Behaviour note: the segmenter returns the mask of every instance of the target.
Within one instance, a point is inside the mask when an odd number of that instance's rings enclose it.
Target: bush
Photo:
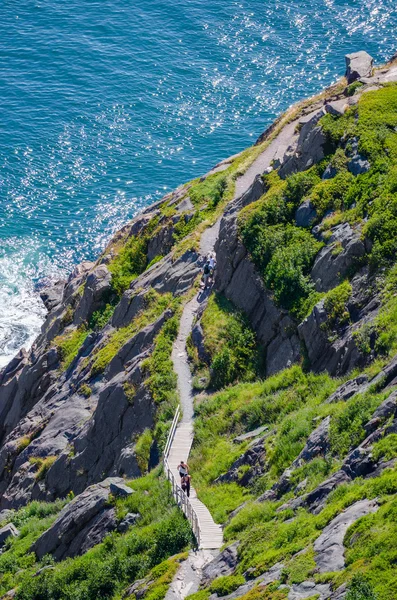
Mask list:
[[[139,437],[135,445],[135,451],[137,462],[142,475],[147,472],[149,463],[151,446],[153,441],[152,433],[149,429],[145,429],[143,433]]]
[[[208,303],[201,320],[204,336],[204,345],[210,359],[211,375],[210,384],[218,389],[238,380],[246,381],[254,379],[261,371],[262,366],[261,349],[257,342],[256,337],[244,314],[233,306],[223,295],[215,294],[210,297]],[[201,366],[193,350],[192,353],[193,359],[199,367]],[[206,377],[205,369],[199,372]]]
[[[89,332],[85,326],[82,326],[72,331],[64,334],[55,338],[53,343],[57,349],[61,360],[61,365],[63,370],[67,369],[76,357],[81,346],[85,340],[89,333]]]
[[[148,236],[141,237],[131,237],[120,250],[114,259],[109,263],[108,268],[112,275],[112,287],[117,296],[121,296],[124,291],[128,288],[133,280],[146,269],[147,263],[147,258]]]
[[[374,592],[367,578],[361,574],[356,574],[353,578],[346,595],[346,600],[377,600],[377,597]]]
[[[328,329],[332,329],[336,326],[340,326],[346,323],[350,319],[350,315],[347,309],[347,303],[352,293],[352,286],[347,280],[327,293],[324,298],[324,308],[327,313],[327,322],[326,324]]]
[[[239,587],[245,583],[245,578],[241,575],[231,575],[229,576],[223,576],[219,577],[213,581],[209,589],[210,589],[211,593],[215,593],[219,596],[225,596],[235,591]]]

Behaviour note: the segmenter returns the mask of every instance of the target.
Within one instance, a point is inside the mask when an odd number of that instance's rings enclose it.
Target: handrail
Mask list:
[[[168,458],[171,447],[175,434],[180,414],[180,408],[178,407],[175,413],[174,417],[168,437],[164,452],[164,468],[167,478],[170,482],[173,496],[177,504],[183,512],[191,525],[193,532],[196,538],[198,547],[200,547],[200,530],[198,517],[188,497],[176,480],[169,465]]]
[[[164,458],[168,458],[169,453],[176,429],[180,414],[180,407],[178,406],[176,410],[167,440],[167,441],[164,452]]]

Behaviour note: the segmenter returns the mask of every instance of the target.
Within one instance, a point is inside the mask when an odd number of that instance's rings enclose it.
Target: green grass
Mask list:
[[[214,294],[210,296],[208,303],[201,320],[204,336],[204,344],[211,361],[209,365],[212,374],[210,384],[217,389],[233,383],[238,380],[245,381],[254,380],[261,372],[263,366],[262,349],[257,343],[256,336],[242,312],[237,310],[223,295]],[[199,369],[206,368],[196,360],[196,365]]]
[[[169,586],[178,570],[181,562],[187,558],[188,553],[182,553],[164,561],[152,569],[148,575],[147,575],[138,592],[140,598],[144,598],[146,600],[163,600],[169,588]]]
[[[145,474],[148,470],[149,461],[150,457],[150,451],[153,440],[153,436],[151,430],[145,429],[143,433],[139,437],[135,445],[135,452],[138,466],[142,474]]]
[[[106,367],[122,347],[126,343],[141,330],[161,316],[166,309],[171,307],[176,304],[171,294],[160,295],[152,289],[145,295],[145,308],[134,318],[130,324],[114,331],[106,340],[105,345],[101,347],[95,355],[92,363],[91,370],[93,375],[103,372]]]
[[[335,390],[338,382],[325,375],[304,374],[300,367],[295,366],[262,382],[240,384],[215,394],[196,406],[195,441],[189,462],[195,486],[199,496],[207,505],[216,521],[225,522],[227,515],[244,501],[270,487],[302,449],[308,436],[316,425],[315,418],[325,416],[332,411],[337,411],[340,405],[325,405],[321,403]],[[246,449],[247,444],[234,444],[232,440],[236,436],[263,425],[269,425],[269,434],[265,444],[267,468],[266,473],[254,482],[254,487],[247,489],[235,483],[230,484],[214,485],[214,480],[229,469],[231,465]],[[317,472],[313,472],[312,481],[318,480],[320,476]]]
[[[169,557],[179,553],[190,545],[191,537],[189,525],[180,512],[170,501],[168,484],[156,470],[146,477],[136,480],[130,484],[136,492],[128,498],[115,500],[117,513],[120,518],[128,512],[139,512],[142,518],[123,535],[112,533],[100,544],[82,556],[56,563],[47,560],[36,564],[34,555],[27,552],[31,544],[53,521],[55,514],[35,516],[25,517],[25,524],[21,531],[21,537],[11,541],[10,546],[0,557],[0,591],[4,593],[17,585],[16,599],[21,600],[78,600],[108,600],[121,597],[127,586],[137,579],[147,576],[151,572],[154,580],[145,597],[151,600],[163,600],[165,589],[177,567],[176,558],[168,563],[164,563]],[[53,569],[44,571],[35,577],[31,576],[38,568],[48,563],[53,564]],[[60,502],[52,506],[53,511],[60,511]]]
[[[33,465],[37,465],[37,471],[34,478],[38,481],[44,480],[48,471],[55,462],[58,456],[48,456],[44,458],[38,457],[30,457],[29,462]]]
[[[160,332],[155,339],[153,352],[149,358],[142,365],[148,376],[146,383],[157,406],[156,415],[156,422],[154,435],[161,449],[165,445],[170,423],[172,421],[179,399],[177,391],[177,378],[173,368],[173,363],[171,357],[173,344],[178,334],[179,324],[182,308],[178,303],[174,316],[167,321]]]
[[[20,536],[15,538],[8,538],[3,552],[0,556],[0,592],[2,595],[12,588],[22,579],[29,578],[41,565],[37,565],[35,555],[29,551],[31,546],[45,530],[49,528],[66,502],[60,499],[53,503],[33,502],[26,507],[18,510],[7,520],[13,523],[20,531]],[[42,561],[42,567],[46,562],[47,561]]]
[[[236,589],[245,583],[245,578],[241,575],[234,576],[230,575],[228,576],[221,576],[215,579],[212,583],[209,589],[211,593],[215,593],[219,597],[228,595],[235,591]]]
[[[61,366],[62,370],[66,370],[71,364],[76,357],[80,348],[88,335],[90,333],[84,325],[80,327],[55,338],[53,343],[56,347],[61,360]]]

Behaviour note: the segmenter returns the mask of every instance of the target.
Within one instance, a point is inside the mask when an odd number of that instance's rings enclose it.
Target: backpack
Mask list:
[[[204,274],[207,275],[210,273],[210,268],[208,264],[207,263],[204,267]]]

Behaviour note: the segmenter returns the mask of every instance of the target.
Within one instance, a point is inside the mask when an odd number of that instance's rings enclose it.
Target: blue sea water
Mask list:
[[[76,262],[95,257],[115,230],[142,208],[182,182],[203,173],[221,159],[250,145],[281,111],[294,102],[323,88],[343,73],[345,53],[364,48],[380,63],[396,52],[397,9],[394,0],[290,0],[286,2],[266,0],[36,0],[0,0],[0,365],[10,358],[21,346],[30,344],[39,329],[45,311],[34,289],[38,280],[66,275]]]

